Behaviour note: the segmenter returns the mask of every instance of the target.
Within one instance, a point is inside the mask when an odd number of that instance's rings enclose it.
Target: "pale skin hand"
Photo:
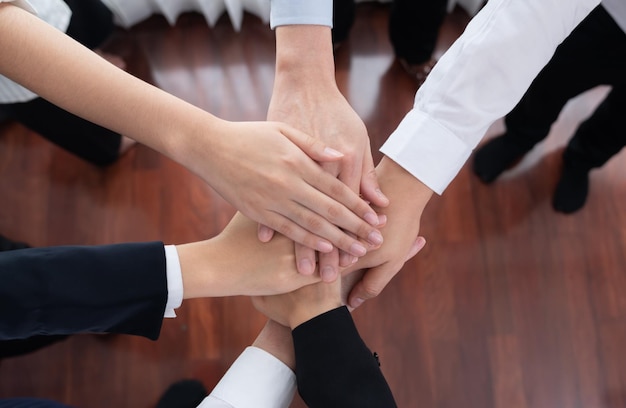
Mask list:
[[[250,296],[279,294],[293,291],[303,286],[319,282],[317,274],[306,276],[298,273],[295,267],[295,256],[292,249],[293,242],[284,236],[278,236],[268,243],[261,243],[256,236],[257,224],[238,212],[223,231],[217,236],[209,240],[176,246],[182,273],[184,298],[217,297],[245,295]]]
[[[359,306],[365,301],[378,295],[412,255],[418,242],[415,238],[419,232],[421,215],[433,192],[416,178],[390,159],[385,156],[376,168],[379,180],[390,200],[390,205],[386,208],[381,210],[387,218],[387,222],[382,231],[385,238],[384,244],[378,249],[369,253],[349,269],[359,268],[367,269],[363,277],[350,292],[348,300],[351,307],[355,308]]]
[[[344,157],[339,161],[322,163],[322,167],[347,185],[352,191],[361,193],[366,200],[380,207],[386,206],[388,201],[379,188],[374,169],[368,134],[364,124],[336,87],[330,28],[325,26],[299,25],[276,28],[277,50],[275,84],[268,112],[268,120],[276,120],[287,123],[322,141],[329,146],[344,153]],[[342,247],[341,258],[337,250],[319,256],[319,267],[323,281],[332,282],[338,277],[338,265],[347,266],[354,262],[358,256],[364,255],[367,250],[377,248],[382,242],[382,236],[375,231],[366,236],[358,235],[365,242],[360,248],[356,247],[349,251]],[[296,254],[299,272],[311,275],[315,264],[315,254],[311,247],[296,245]],[[264,241],[271,239],[271,231],[261,226],[259,236]]]
[[[256,221],[269,226],[297,242],[320,251],[332,251],[332,244],[356,256],[363,252],[352,247],[358,242],[341,228],[364,239],[376,231],[377,217],[369,205],[338,180],[328,176],[315,162],[332,162],[342,158],[321,142],[284,124],[270,123],[235,123],[222,120],[134,77],[109,63],[88,49],[29,13],[8,3],[1,3],[0,8],[0,73],[27,87],[46,99],[75,114],[153,148],[185,166],[212,186],[234,206]]]
[[[321,282],[305,286],[292,292],[278,295],[253,297],[252,300],[255,307],[269,318],[282,325],[293,329],[299,325],[317,316],[346,304],[347,296],[361,280],[365,271],[353,269],[357,267],[353,265],[343,271],[344,276],[331,283]],[[425,245],[424,237],[413,239],[405,255],[404,262],[416,255]]]
[[[252,300],[255,308],[272,320],[282,325],[293,329],[299,325],[317,316],[342,305],[341,296],[341,279],[338,279],[331,283],[327,283],[323,282],[306,286],[293,292],[275,296],[253,297]]]

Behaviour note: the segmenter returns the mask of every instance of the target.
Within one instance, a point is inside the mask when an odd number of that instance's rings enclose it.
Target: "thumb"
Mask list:
[[[360,191],[364,199],[379,207],[385,207],[389,205],[389,200],[382,191],[379,185],[376,172],[371,154],[372,153],[367,153],[363,159],[363,167],[360,187]]]
[[[296,129],[288,125],[283,125],[282,132],[284,136],[297,146],[310,157],[314,160],[320,162],[337,161],[344,157],[344,154],[328,146],[317,138],[312,137],[307,134]]]
[[[405,260],[405,262],[406,262],[412,258],[419,252],[423,249],[426,243],[426,241],[424,237],[418,236],[416,240],[411,247],[407,256]]]
[[[351,308],[356,308],[366,301],[378,295],[397,273],[401,269],[402,265],[387,262],[379,266],[369,269],[351,291],[348,299],[348,303]],[[423,237],[419,236],[412,245],[408,252],[404,262],[416,255],[425,246],[426,241]]]
[[[257,233],[258,240],[265,243],[270,242],[274,235],[274,230],[262,224],[258,224]]]

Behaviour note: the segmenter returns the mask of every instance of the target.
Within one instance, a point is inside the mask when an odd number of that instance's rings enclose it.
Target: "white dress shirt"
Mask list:
[[[396,162],[440,195],[459,171],[492,123],[510,111],[521,98],[534,78],[551,57],[558,46],[590,11],[599,4],[600,0],[491,0],[471,21],[464,32],[439,61],[417,93],[414,106],[382,147],[380,151]],[[300,0],[272,0],[271,26],[290,24],[314,24],[332,17],[332,8],[324,2]],[[309,3],[307,13],[300,13],[291,3]],[[615,4],[624,0],[609,0]],[[316,16],[308,20],[309,15]]]
[[[248,347],[236,360],[211,393],[197,408],[288,408],[295,394],[296,380],[294,372],[277,358],[263,350],[255,347]]]
[[[65,32],[69,24],[72,14],[70,9],[64,1],[60,0],[0,0],[0,3],[9,2],[34,14],[54,27]],[[0,103],[11,103],[26,102],[36,98],[36,94],[0,74]]]

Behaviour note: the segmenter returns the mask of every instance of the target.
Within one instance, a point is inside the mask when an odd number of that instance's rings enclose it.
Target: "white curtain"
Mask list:
[[[239,31],[242,23],[244,10],[259,17],[264,21],[269,22],[269,0],[102,0],[114,13],[118,24],[127,28],[147,18],[153,14],[162,14],[170,24],[174,25],[179,15],[184,12],[193,11],[203,14],[209,25],[213,26],[226,11],[235,29]]]
[[[179,15],[184,12],[193,11],[203,14],[210,26],[214,25],[223,14],[227,13],[235,29],[239,31],[242,23],[244,11],[256,15],[265,22],[269,22],[269,6],[270,0],[102,0],[114,13],[118,24],[127,28],[147,18],[153,14],[163,14],[170,24],[174,25]],[[479,10],[484,0],[449,0],[449,8],[451,9],[457,4],[464,8],[472,16]],[[376,0],[382,2],[388,2],[392,0]],[[373,0],[357,0],[358,2],[371,1]]]

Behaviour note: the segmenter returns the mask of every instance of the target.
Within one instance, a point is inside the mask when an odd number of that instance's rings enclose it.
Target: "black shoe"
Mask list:
[[[29,248],[31,247],[27,244],[22,242],[13,241],[1,235],[0,236],[0,251],[7,251],[21,249]]]
[[[196,380],[182,380],[171,385],[162,396],[157,404],[156,408],[196,408],[204,399],[208,395],[207,391],[202,383]]]
[[[476,152],[474,156],[473,169],[474,173],[485,183],[491,183],[505,171],[521,159],[529,150],[510,142],[505,134],[490,140],[480,148]]]
[[[588,194],[589,178],[589,170],[576,167],[570,165],[564,164],[561,177],[557,185],[554,193],[552,205],[555,211],[567,214],[574,213],[584,206]]]

